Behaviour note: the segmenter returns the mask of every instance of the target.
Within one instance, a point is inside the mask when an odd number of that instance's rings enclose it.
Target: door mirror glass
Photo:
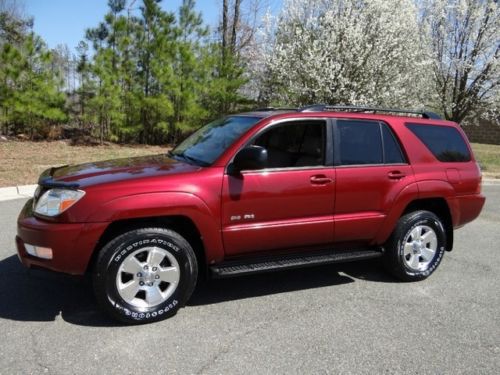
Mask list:
[[[238,173],[243,170],[256,170],[266,168],[267,164],[267,150],[261,146],[257,146],[253,145],[244,148],[237,153],[235,157],[229,172],[232,173]]]

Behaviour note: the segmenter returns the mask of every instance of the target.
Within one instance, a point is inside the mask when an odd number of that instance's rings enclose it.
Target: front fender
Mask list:
[[[222,242],[220,232],[220,227],[217,213],[212,212],[205,202],[195,194],[176,192],[158,192],[125,196],[106,202],[95,209],[88,217],[86,222],[112,222],[120,220],[170,216],[183,216],[188,218],[194,223],[201,235],[205,250],[207,262],[218,261],[222,260],[224,256]]]

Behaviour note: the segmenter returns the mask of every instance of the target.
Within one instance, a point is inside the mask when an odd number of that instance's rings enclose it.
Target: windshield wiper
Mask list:
[[[209,166],[210,164],[202,160],[189,156],[184,152],[178,153],[173,153],[171,150],[170,152],[169,150],[168,155],[174,157],[179,157],[187,161],[188,163],[193,164],[200,166]]]

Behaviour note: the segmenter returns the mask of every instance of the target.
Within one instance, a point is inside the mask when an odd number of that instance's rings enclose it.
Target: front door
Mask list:
[[[243,171],[239,176],[225,175],[222,194],[222,226],[225,251],[228,256],[270,250],[288,250],[328,246],[333,243],[334,230],[333,217],[334,210],[335,172],[329,161],[326,151],[327,130],[326,121],[316,120],[302,121],[304,120],[273,125],[256,138],[252,143],[266,148],[268,152],[268,166],[265,170]]]

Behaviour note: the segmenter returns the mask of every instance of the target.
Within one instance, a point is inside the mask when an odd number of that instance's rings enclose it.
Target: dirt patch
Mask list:
[[[114,144],[110,144],[102,146],[72,146],[66,141],[40,142],[31,142],[12,140],[0,142],[0,187],[29,184],[35,184],[41,172],[48,168],[55,166],[121,158],[154,154],[166,153],[169,149],[169,147],[139,145],[135,146],[123,146]]]

